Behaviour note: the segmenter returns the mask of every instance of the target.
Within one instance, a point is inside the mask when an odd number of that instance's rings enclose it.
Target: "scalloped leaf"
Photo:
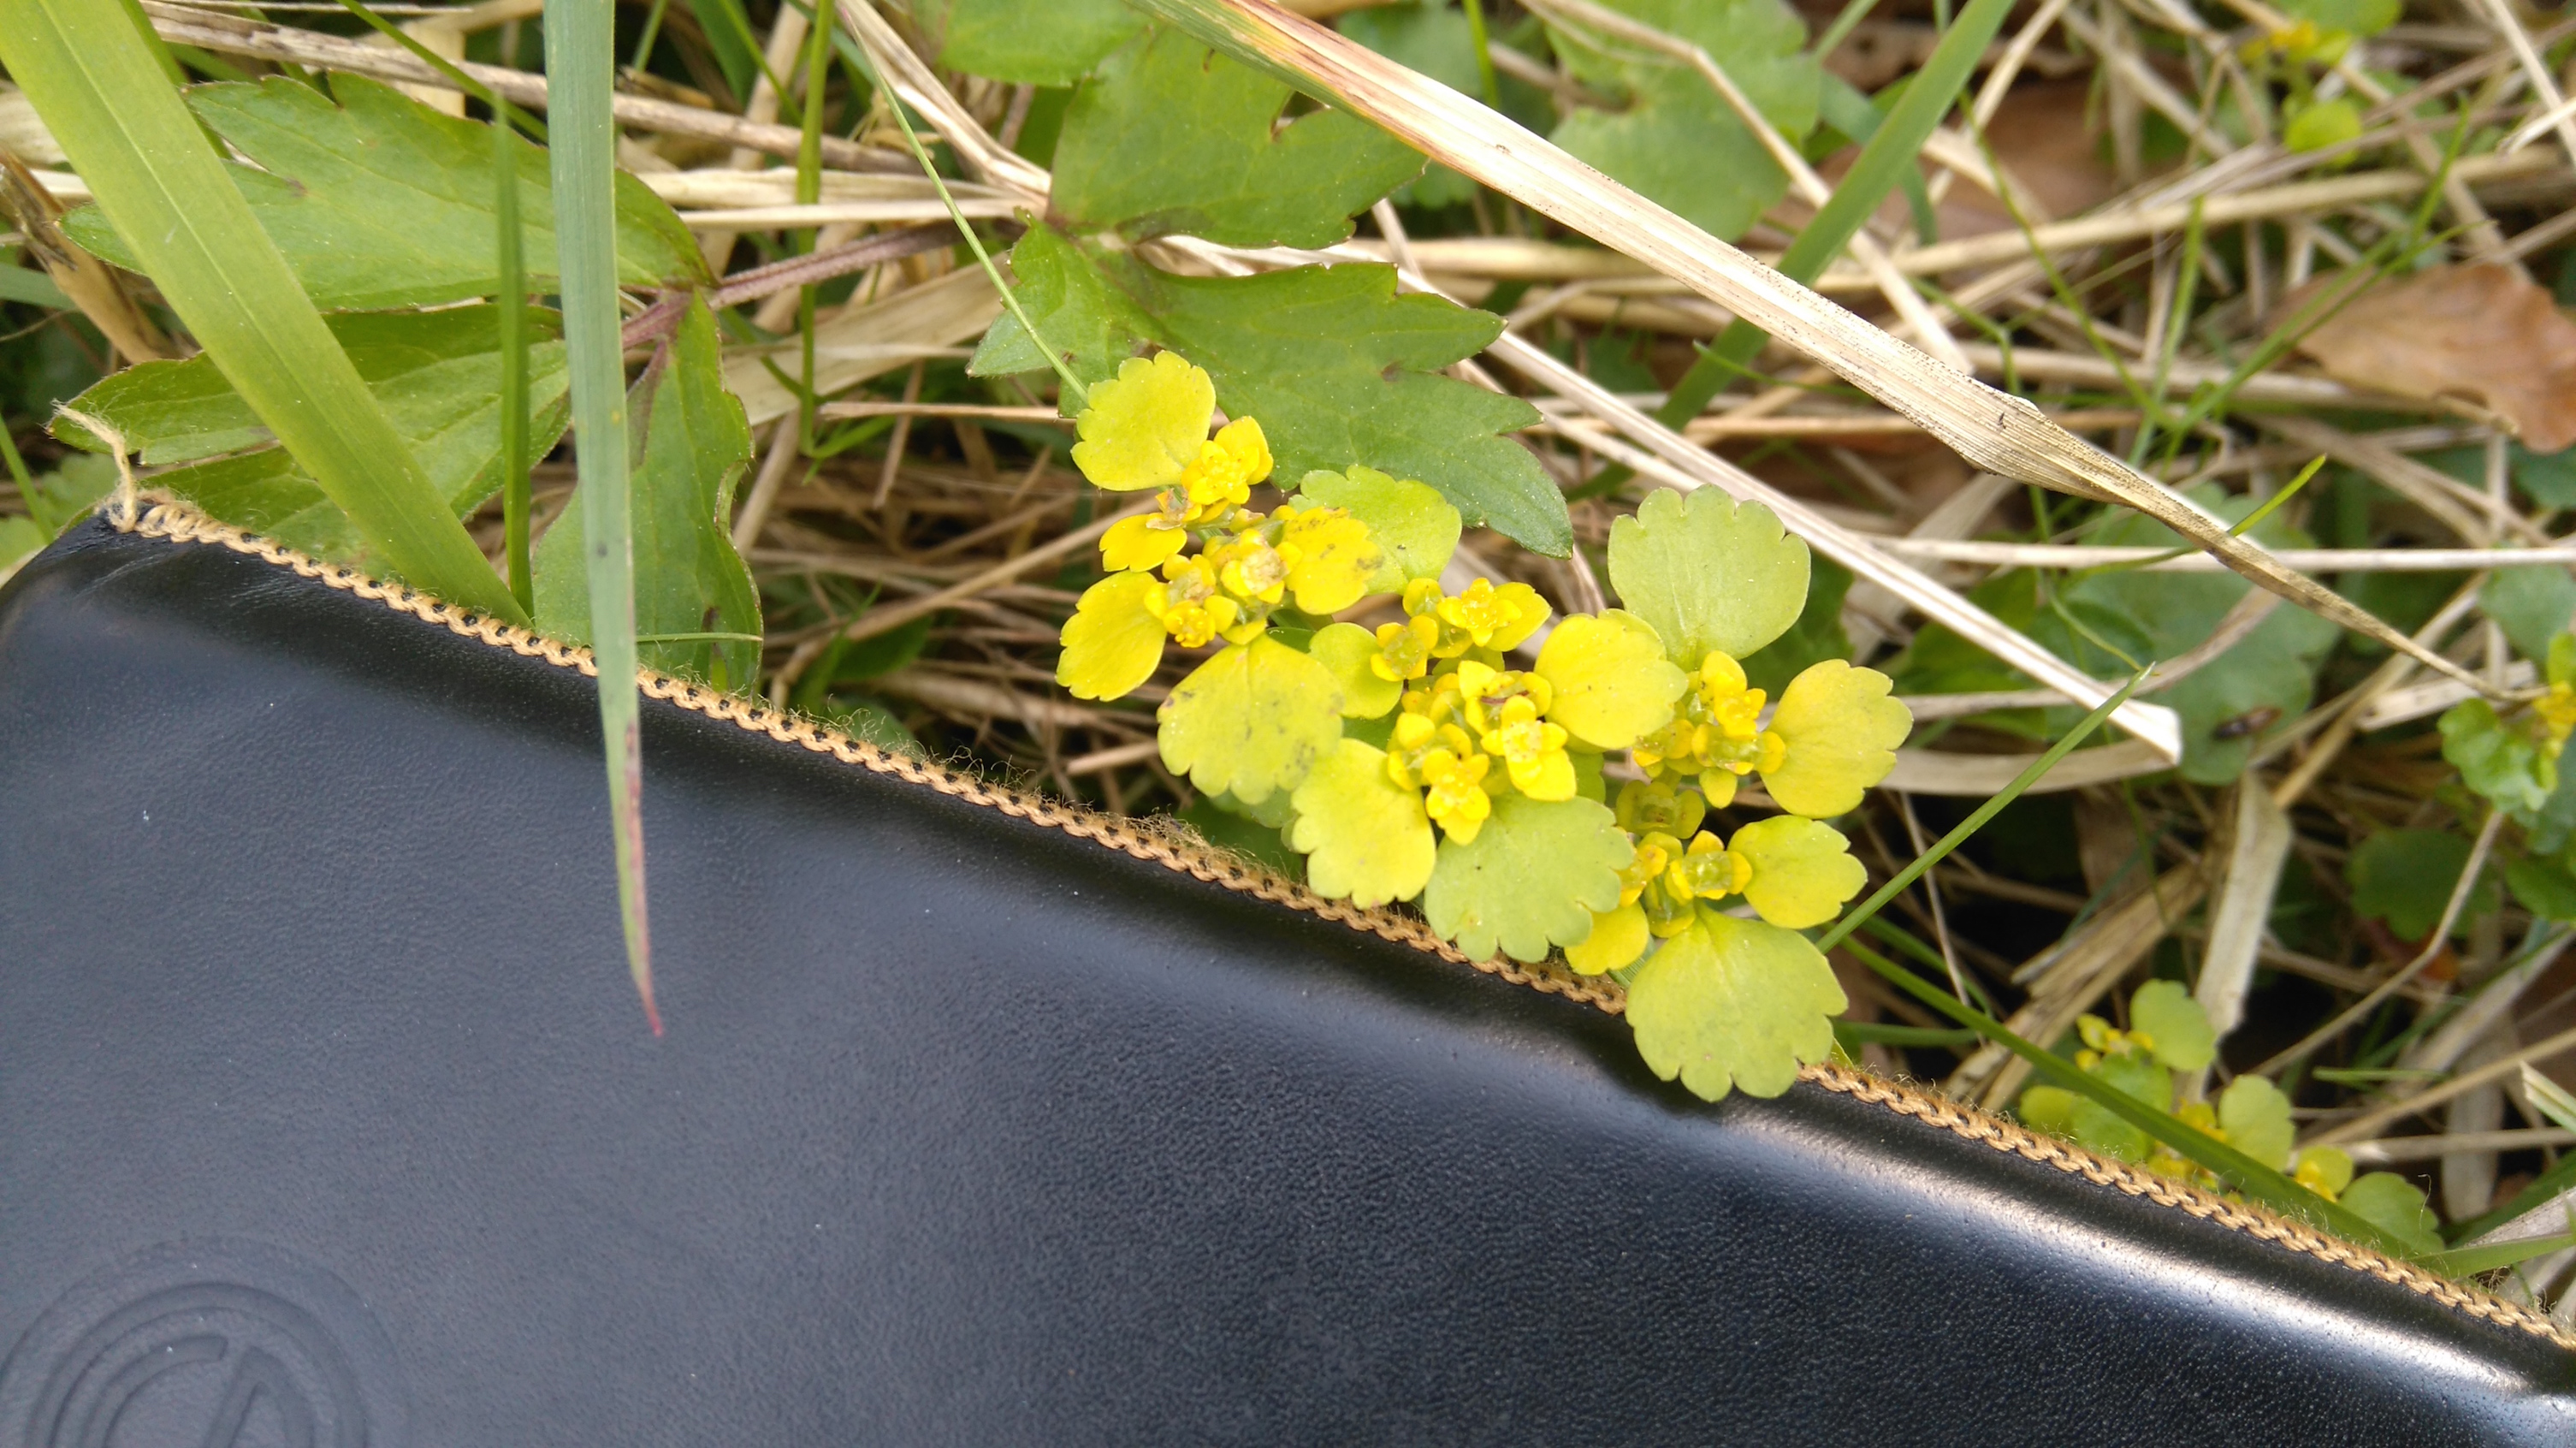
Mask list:
[[[1866,790],[1888,776],[1897,760],[1894,751],[1909,735],[1913,716],[1902,702],[1890,696],[1891,682],[1884,674],[1836,659],[1813,665],[1793,679],[1781,696],[1770,727],[1782,736],[1785,747],[1782,766],[1763,775],[1766,788],[1785,811],[1816,818],[1831,818],[1857,808]]]
[[[1167,769],[1188,774],[1200,791],[1229,793],[1246,805],[1259,805],[1279,791],[1294,789],[1341,736],[1341,692],[1330,671],[1315,659],[1266,634],[1247,645],[1231,645],[1207,660],[1175,689],[1160,708],[1160,750]]]
[[[1306,473],[1298,488],[1302,495],[1323,505],[1343,508],[1366,525],[1386,556],[1379,573],[1370,580],[1370,592],[1400,592],[1405,582],[1418,578],[1438,578],[1454,553],[1463,530],[1462,516],[1438,491],[1419,481],[1397,479],[1368,466],[1354,465],[1339,471],[1318,470]]]
[[[1430,879],[1438,855],[1434,834],[1419,791],[1396,784],[1388,775],[1385,752],[1347,737],[1319,761],[1294,791],[1288,843],[1307,857],[1308,882],[1319,894],[1369,908],[1419,894]]]
[[[2443,1246],[2438,1220],[2427,1206],[2424,1194],[2402,1175],[2380,1170],[2357,1178],[2341,1193],[2338,1204],[2384,1232],[2412,1254],[2439,1252]]]
[[[1618,871],[1632,862],[1634,851],[1609,808],[1583,796],[1545,803],[1511,792],[1494,800],[1493,813],[1469,844],[1446,840],[1423,898],[1423,910],[1436,931],[1474,959],[1487,959],[1498,950],[1520,961],[1544,960],[1552,947],[1582,942],[1593,928],[1593,915],[1617,908],[1621,889]]]
[[[1789,929],[1803,929],[1828,922],[1867,882],[1867,869],[1849,853],[1847,840],[1837,831],[1813,820],[1783,815],[1758,821],[1739,830],[1727,846],[1728,853],[1741,856],[1753,869],[1743,894],[1765,921]]]
[[[2218,1120],[2229,1144],[2268,1167],[2283,1169],[2290,1159],[2296,1135],[2289,1098],[2266,1078],[2248,1074],[2238,1076],[2221,1095],[2217,1107]]]
[[[1630,982],[1626,1014],[1645,1062],[1661,1079],[1674,1080],[1705,1100],[1722,1100],[1734,1087],[1761,1098],[1779,1096],[1795,1082],[1800,1064],[1824,1060],[1834,1048],[1831,1020],[1849,1005],[1824,956],[1800,935],[1777,927],[1702,910],[1695,921],[1646,960]]]
[[[1674,704],[1688,686],[1688,676],[1666,658],[1656,632],[1640,618],[1615,608],[1599,614],[1566,617],[1550,634],[1537,659],[1535,671],[1549,682],[1553,697],[1547,717],[1589,747],[1603,751],[1623,749],[1672,720]]]
[[[1809,581],[1809,553],[1804,541],[1787,536],[1773,512],[1759,503],[1741,503],[1708,487],[1686,495],[1666,488],[1649,493],[1634,516],[1613,521],[1608,553],[1611,582],[1625,606],[1652,626],[1664,643],[1667,656],[1686,669],[1697,668],[1709,652],[1721,651],[1740,660],[1778,637],[1800,618]]]
[[[1056,680],[1079,699],[1105,700],[1123,697],[1150,678],[1161,661],[1167,636],[1165,625],[1153,606],[1164,589],[1164,582],[1146,573],[1119,573],[1094,584],[1082,594],[1073,617],[1064,626]]]
[[[1345,718],[1375,719],[1385,715],[1399,703],[1404,685],[1380,677],[1369,664],[1379,651],[1376,639],[1368,629],[1353,623],[1334,623],[1317,632],[1309,645],[1309,653],[1332,673],[1342,689],[1342,713]]]
[[[2131,1030],[2146,1034],[2156,1059],[2167,1067],[2186,1072],[2203,1070],[2213,1062],[2216,1052],[2216,1034],[2204,1009],[2178,981],[2161,979],[2147,981],[2133,997],[2130,1010]]]

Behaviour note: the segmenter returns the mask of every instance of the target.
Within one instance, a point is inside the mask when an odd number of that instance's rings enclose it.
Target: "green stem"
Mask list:
[[[1499,111],[1501,106],[1498,76],[1491,56],[1488,26],[1482,0],[1463,0],[1479,72],[1481,95],[1487,106]]]
[[[502,470],[506,568],[509,587],[523,609],[534,611],[530,541],[531,486],[528,355],[526,341],[526,293],[516,137],[497,114],[491,126],[495,152],[498,294],[498,336],[501,372],[500,458]]]

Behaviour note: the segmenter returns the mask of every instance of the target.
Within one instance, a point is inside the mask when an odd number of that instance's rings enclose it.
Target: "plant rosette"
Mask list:
[[[1472,957],[1542,961],[1559,950],[1576,973],[1617,975],[1629,988],[1627,1015],[1649,1067],[1710,1100],[1736,1089],[1775,1096],[1833,1049],[1829,1020],[1847,1004],[1823,955],[1799,932],[1830,922],[1867,880],[1828,818],[1850,811],[1892,768],[1912,719],[1881,673],[1832,660],[1800,672],[1772,704],[1740,663],[1797,622],[1809,591],[1808,550],[1767,509],[1712,493],[1656,492],[1611,530],[1608,571],[1625,607],[1559,618],[1528,584],[1479,579],[1452,593],[1440,581],[1461,533],[1461,515],[1432,488],[1360,465],[1310,473],[1268,514],[1248,505],[1274,464],[1258,420],[1237,416],[1211,432],[1218,399],[1210,374],[1169,351],[1130,360],[1089,394],[1072,460],[1094,484],[1115,492],[1159,490],[1158,506],[1112,527],[1100,541],[1103,569],[1064,628],[1057,680],[1081,699],[1116,700],[1146,683],[1171,647],[1212,650],[1170,693],[1157,716],[1163,764],[1227,807],[1279,827],[1317,893],[1368,908],[1415,901],[1434,930]],[[1751,779],[1785,812],[1720,833],[1701,827]]]

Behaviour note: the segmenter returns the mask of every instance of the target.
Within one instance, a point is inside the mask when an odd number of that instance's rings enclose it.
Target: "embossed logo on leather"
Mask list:
[[[0,1368],[0,1442],[32,1448],[401,1448],[408,1409],[391,1344],[357,1295],[330,1273],[270,1246],[222,1240],[175,1243],[149,1249],[72,1287],[29,1327]]]

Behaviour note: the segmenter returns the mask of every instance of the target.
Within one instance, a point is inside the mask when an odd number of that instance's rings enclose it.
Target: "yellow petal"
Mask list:
[[[1541,649],[1535,671],[1552,689],[1548,718],[1594,749],[1613,750],[1630,747],[1642,736],[1664,726],[1672,718],[1674,702],[1687,686],[1687,675],[1665,658],[1654,630],[1635,617],[1615,608],[1598,616],[1572,615],[1561,622]]]
[[[1806,669],[1785,689],[1770,726],[1786,746],[1780,766],[1764,772],[1764,785],[1783,809],[1814,818],[1838,816],[1857,807],[1865,790],[1886,777],[1896,761],[1893,751],[1910,733],[1912,715],[1903,703],[1889,696],[1890,682],[1882,673],[1829,660]]]
[[[1205,442],[1215,403],[1214,385],[1207,373],[1168,351],[1147,360],[1132,358],[1122,363],[1118,377],[1091,390],[1090,403],[1076,421],[1081,440],[1071,449],[1074,463],[1095,485],[1118,492],[1174,485]]]
[[[1867,870],[1849,854],[1843,835],[1811,819],[1781,816],[1759,821],[1740,830],[1728,844],[1726,853],[1750,866],[1750,875],[1742,887],[1745,898],[1765,921],[1784,928],[1799,929],[1826,923],[1866,884]]]
[[[1095,584],[1082,595],[1075,614],[1063,629],[1057,680],[1079,698],[1099,700],[1114,699],[1132,691],[1152,675],[1162,656],[1166,628],[1154,605],[1160,601],[1165,585],[1147,573],[1121,573]]]
[[[1309,646],[1309,653],[1331,671],[1342,688],[1342,714],[1348,718],[1376,718],[1384,715],[1400,701],[1403,684],[1385,679],[1371,664],[1379,657],[1377,641],[1368,630],[1356,624],[1335,623],[1317,632]]]
[[[1249,485],[1265,481],[1273,469],[1273,459],[1258,421],[1246,416],[1230,421],[1215,434],[1213,441],[1229,455],[1241,479]]]
[[[1111,527],[1100,542],[1104,567],[1111,571],[1150,571],[1157,568],[1181,550],[1188,541],[1188,533],[1181,528],[1152,526],[1158,521],[1156,515],[1141,515],[1122,520]]]
[[[1568,963],[1580,974],[1597,975],[1625,967],[1643,954],[1651,938],[1645,912],[1633,901],[1613,911],[1595,915],[1592,934],[1565,950]]]
[[[1529,761],[1511,760],[1507,766],[1509,776],[1514,786],[1533,800],[1550,801],[1569,799],[1574,796],[1577,782],[1571,758],[1561,747]]]

